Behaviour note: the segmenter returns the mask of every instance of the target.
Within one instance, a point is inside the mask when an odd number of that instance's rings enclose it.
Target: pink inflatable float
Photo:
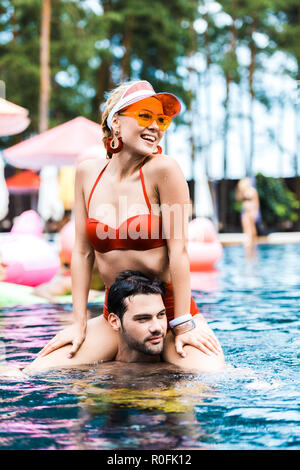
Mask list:
[[[216,231],[211,221],[205,218],[196,218],[189,223],[189,235],[188,250],[190,261],[190,267],[191,271],[196,271],[196,272],[209,270],[213,269],[216,263],[222,258],[223,250],[222,246],[218,239]]]
[[[52,245],[42,238],[42,224],[38,214],[33,211],[26,211],[17,219],[10,233],[0,234],[0,257],[2,262],[5,266],[5,274],[4,281],[6,282],[31,286],[36,286],[51,280],[60,268],[60,260],[56,251]]]
[[[66,264],[70,265],[71,263],[72,252],[75,240],[75,224],[73,219],[72,219],[60,230],[59,234],[59,238],[60,250],[59,250],[61,261]]]
[[[24,212],[18,217],[17,217],[11,230],[11,233],[18,234],[28,234],[36,236],[41,237],[43,232],[43,228],[41,219],[39,215],[35,210],[29,210]]]

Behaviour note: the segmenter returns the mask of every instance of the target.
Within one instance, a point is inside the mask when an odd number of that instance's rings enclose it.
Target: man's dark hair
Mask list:
[[[109,290],[107,300],[107,308],[109,312],[113,312],[122,320],[123,316],[127,309],[127,306],[124,301],[128,297],[140,294],[159,294],[163,297],[165,293],[165,282],[155,279],[154,280],[149,278],[139,271],[129,270],[124,270],[118,274]]]

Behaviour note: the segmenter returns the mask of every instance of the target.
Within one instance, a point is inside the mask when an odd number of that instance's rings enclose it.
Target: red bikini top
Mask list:
[[[166,240],[162,236],[162,217],[152,213],[150,203],[146,192],[143,174],[141,166],[139,171],[145,200],[149,210],[149,214],[136,215],[127,219],[116,229],[94,218],[87,218],[86,225],[86,231],[88,240],[95,250],[99,252],[104,253],[114,250],[134,250],[143,251],[162,246],[166,244]],[[102,170],[96,180],[90,194],[88,201],[88,213],[91,198],[96,186],[108,164]]]

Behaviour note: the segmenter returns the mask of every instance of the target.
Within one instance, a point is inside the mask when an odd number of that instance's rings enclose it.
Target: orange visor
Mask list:
[[[169,126],[172,120],[170,116],[163,114],[163,107],[161,101],[156,98],[157,97],[150,97],[137,102],[124,109],[119,111],[119,115],[124,116],[129,116],[135,118],[141,127],[148,127],[155,121],[160,131],[165,131]]]
[[[179,114],[181,108],[181,104],[178,98],[174,95],[170,93],[155,93],[155,92],[152,86],[149,82],[141,80],[134,83],[126,90],[120,99],[112,109],[109,113],[107,119],[107,125],[109,129],[112,129],[111,125],[114,114],[127,107],[146,98],[153,97],[159,100],[162,106],[163,112],[164,115],[173,118]]]

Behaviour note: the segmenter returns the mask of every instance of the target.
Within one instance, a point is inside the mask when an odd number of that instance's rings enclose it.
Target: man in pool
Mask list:
[[[164,283],[157,280],[150,280],[142,274],[136,271],[123,271],[116,279],[109,291],[107,302],[109,312],[108,321],[110,326],[115,332],[117,336],[118,350],[114,360],[124,362],[160,362],[167,330],[167,322],[166,311],[162,296],[165,292]],[[80,349],[81,354],[66,360],[66,349],[72,346],[65,346],[43,357],[38,357],[28,366],[24,369],[24,373],[50,368],[72,365],[84,364],[85,351]]]
[[[89,333],[93,337],[91,342],[84,342],[77,354],[71,357],[67,357],[72,345],[67,345],[55,350],[44,356],[39,355],[23,372],[30,373],[44,369],[95,363],[99,362],[98,358],[103,356],[103,350],[107,351],[108,357],[100,362],[110,361],[113,356],[115,361],[128,362],[157,362],[162,361],[162,352],[170,343],[169,332],[167,336],[167,321],[166,310],[163,300],[165,285],[162,281],[150,279],[138,271],[127,270],[119,273],[109,290],[107,299],[108,319],[107,326],[110,330],[107,341],[103,340],[99,342],[95,325],[99,320],[99,316],[90,320],[88,325]],[[173,334],[178,335],[193,329],[196,325],[191,315],[187,316],[176,325],[170,324]],[[219,354],[215,354],[215,362],[213,356],[203,354],[203,363],[206,355],[208,362],[205,366],[207,370],[215,371],[220,370],[220,358],[223,354],[221,348]],[[117,341],[117,352],[111,353],[111,330],[113,330]],[[191,369],[195,368],[195,361],[192,354],[193,348],[187,345],[185,348],[191,358]],[[187,354],[182,348],[182,358]],[[203,325],[204,330],[207,325]]]

